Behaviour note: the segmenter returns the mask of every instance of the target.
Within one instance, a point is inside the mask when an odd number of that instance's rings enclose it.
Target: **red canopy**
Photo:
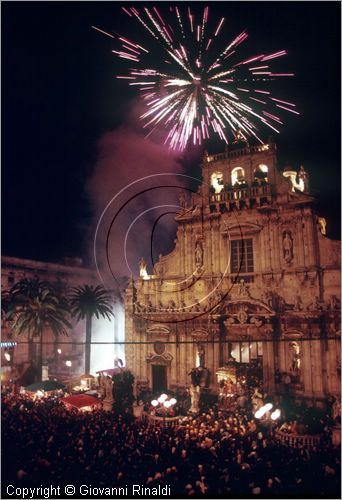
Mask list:
[[[79,409],[84,407],[93,406],[99,406],[101,403],[98,399],[92,396],[85,394],[80,394],[76,395],[73,395],[65,397],[61,399],[65,404],[75,407]]]

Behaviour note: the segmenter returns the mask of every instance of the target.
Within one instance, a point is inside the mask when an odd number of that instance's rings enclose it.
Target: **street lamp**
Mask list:
[[[163,403],[167,400],[168,397],[165,393],[163,394],[158,398],[158,402],[162,404]]]
[[[273,413],[272,411],[271,418],[274,421],[278,419],[280,417],[281,413],[279,409],[276,409]]]

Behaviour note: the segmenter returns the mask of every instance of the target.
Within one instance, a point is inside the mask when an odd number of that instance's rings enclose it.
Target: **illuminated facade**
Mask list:
[[[309,193],[308,174],[302,166],[298,172],[287,166],[282,173],[277,166],[276,144],[249,147],[243,142],[217,155],[204,154],[202,165],[203,182],[197,193],[187,200],[181,194],[179,211],[176,219],[178,226],[175,248],[169,255],[161,256],[149,276],[145,266],[136,282],[132,279],[126,291],[125,302],[126,342],[126,362],[140,385],[149,386],[153,391],[189,387],[191,369],[197,366],[205,367],[209,373],[208,386],[211,391],[217,392],[217,373],[232,356],[237,362],[247,364],[253,359],[262,360],[264,390],[269,393],[281,392],[280,378],[287,375],[291,382],[291,394],[321,401],[330,393],[338,394],[340,390],[340,242],[325,237],[325,226],[316,213],[314,199]]]
[[[64,294],[72,287],[87,284],[98,284],[98,276],[93,270],[85,268],[80,259],[66,259],[66,264],[49,263],[12,257],[2,256],[2,290],[8,290],[18,281],[25,278],[35,278],[55,284]],[[78,373],[84,373],[84,345],[79,343],[85,341],[85,326],[84,321],[77,322],[72,321],[72,329],[67,337],[57,339],[48,330],[44,336],[43,353],[43,361],[49,370],[49,374],[53,374],[67,378]],[[39,345],[37,337],[30,344],[26,335],[14,338],[11,328],[11,322],[2,322],[2,338],[1,361],[3,371],[15,368],[20,379],[28,371],[38,358]],[[16,346],[8,347],[4,344],[8,341],[16,342]],[[113,323],[110,327],[113,331]]]

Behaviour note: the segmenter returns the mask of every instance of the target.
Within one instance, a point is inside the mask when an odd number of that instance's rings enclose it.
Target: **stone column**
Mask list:
[[[211,386],[216,389],[216,372],[219,367],[220,367],[219,360],[219,348],[220,344],[217,342],[215,342],[210,344],[211,354],[212,354],[211,358],[212,362],[211,367]],[[217,336],[213,336],[214,340],[216,341],[218,340]]]
[[[273,256],[272,249],[272,236],[270,222],[269,220],[266,227],[266,246],[267,252],[265,253],[267,260],[267,268],[272,269],[274,268]]]
[[[215,221],[213,235],[215,256],[214,269],[214,274],[218,274],[220,271],[220,255],[219,234],[219,225],[217,221]]]
[[[169,386],[175,384],[176,380],[176,359],[175,344],[165,344],[167,345],[167,349],[165,350],[171,354],[173,359],[172,360],[168,368],[167,367],[168,379],[168,388]],[[173,333],[171,334],[170,335],[169,340],[175,342],[175,334]]]
[[[143,367],[142,374],[143,374],[142,377],[144,380],[148,380],[148,368],[149,368],[148,364],[146,360],[148,353],[149,348],[149,344],[144,344],[146,345],[142,346],[142,351],[140,352],[144,353],[141,357],[142,369]]]
[[[275,392],[275,387],[274,372],[275,374],[274,359],[273,342],[269,342],[263,341],[263,375],[264,389],[266,392],[273,393]]]
[[[302,232],[303,238],[304,259],[304,265],[307,266],[309,265],[309,258],[310,250],[308,244],[307,232],[306,223],[307,222],[304,216],[302,216],[302,224],[304,224],[304,227]]]
[[[265,230],[263,227],[261,231],[259,234],[259,238],[260,254],[260,267],[259,271],[263,272],[266,268],[266,263],[265,252],[266,254],[265,247],[265,241],[264,243],[265,235]]]
[[[302,342],[303,353],[302,362],[302,370],[304,386],[304,391],[306,396],[312,397],[313,393],[313,382],[312,363],[314,362],[311,351],[311,340],[306,340]]]
[[[279,238],[281,232],[278,223],[278,219],[274,218],[273,217],[272,222],[273,241],[274,249],[273,255],[274,257],[274,261],[273,268],[275,269],[279,269],[282,267],[281,264],[281,254],[280,256],[281,248]]]
[[[333,393],[331,394],[336,394],[340,392],[340,385],[337,372],[337,357],[340,352],[341,347],[340,346],[340,341],[336,339],[329,339],[328,342],[327,360],[328,380],[328,392]]]
[[[313,378],[313,391],[314,395],[318,396],[322,396],[323,394],[322,367],[322,363],[321,365],[322,357],[321,351],[322,349],[322,340],[317,338],[311,342],[311,363]]]
[[[187,385],[187,379],[186,362],[186,344],[180,344],[179,350],[180,366],[180,383],[184,385]],[[183,325],[182,330],[180,336],[180,340],[185,341],[183,340],[187,340],[185,327]]]
[[[294,252],[296,253],[295,258],[296,261],[300,267],[304,267],[305,263],[304,252],[304,244],[303,231],[302,220],[301,216],[297,214],[296,217],[296,232],[295,234],[296,238],[294,244]]]
[[[315,265],[316,263],[316,247],[314,243],[313,232],[313,222],[311,213],[307,213],[304,217],[305,223],[305,227],[307,236],[308,254],[308,265]]]

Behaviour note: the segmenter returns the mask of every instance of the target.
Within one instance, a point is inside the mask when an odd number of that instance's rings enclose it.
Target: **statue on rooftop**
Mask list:
[[[143,258],[144,257],[142,257],[139,263],[140,278],[141,277],[147,276],[146,275],[147,273],[146,268],[146,264]]]
[[[309,190],[309,175],[307,171],[306,172],[303,165],[302,165],[299,170],[298,173],[298,177],[299,181],[302,181],[303,185],[303,190],[304,192],[308,192]]]
[[[184,190],[180,191],[178,196],[179,202],[180,207],[184,209],[186,208],[186,197],[184,191],[182,191]]]

